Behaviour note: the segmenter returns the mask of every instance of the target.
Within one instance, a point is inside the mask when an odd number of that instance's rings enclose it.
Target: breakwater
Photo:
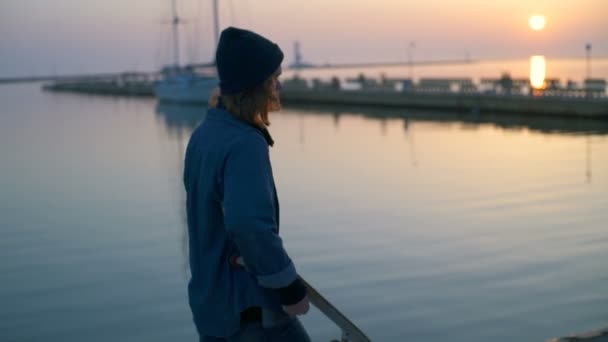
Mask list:
[[[483,79],[480,85],[476,85],[469,79],[421,79],[416,85],[408,80],[384,80],[380,83],[359,80],[357,89],[349,89],[336,80],[328,83],[313,79],[311,85],[305,80],[295,78],[285,81],[281,94],[282,99],[285,104],[336,105],[426,109],[479,113],[515,113],[552,116],[577,117],[608,118],[608,98],[605,91],[605,81],[601,80],[599,90],[586,88],[574,89],[559,88],[554,81],[546,90],[529,89],[522,91],[526,86],[526,80],[510,80],[507,88],[503,79]],[[156,78],[139,75],[125,75],[121,77],[107,78],[90,78],[52,83],[43,86],[45,90],[119,96],[154,96],[154,84]],[[201,94],[202,99],[208,95]]]
[[[283,102],[287,104],[325,104],[336,105],[340,104],[399,108],[409,108],[464,111],[470,112],[509,113],[521,113],[543,115],[608,118],[608,99],[602,98],[569,97],[559,96],[533,96],[477,93],[434,92],[417,91],[397,92],[364,89],[348,91],[329,89],[293,89],[283,91],[281,97]]]
[[[125,74],[94,77],[96,76],[62,80],[42,85],[43,89],[48,91],[67,92],[104,95],[125,96],[144,96],[149,97],[154,96],[153,86],[155,81],[160,77],[156,74],[138,73],[123,73]]]

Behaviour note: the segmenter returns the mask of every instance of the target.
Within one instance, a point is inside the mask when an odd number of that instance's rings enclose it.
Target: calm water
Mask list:
[[[288,249],[303,275],[377,341],[543,341],[551,337],[608,325],[608,126],[608,122],[470,115],[336,108],[288,108],[272,117],[271,130],[277,143],[271,153],[282,206],[282,232]],[[0,275],[0,341],[196,341],[196,337],[186,300],[187,269],[181,169],[185,143],[204,112],[201,108],[157,106],[153,99],[120,99],[40,92],[39,85],[9,85],[0,87]],[[303,319],[315,342],[340,336],[330,322],[315,311]]]

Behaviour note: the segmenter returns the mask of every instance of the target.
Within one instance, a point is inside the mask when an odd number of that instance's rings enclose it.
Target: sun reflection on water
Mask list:
[[[544,56],[537,55],[530,58],[530,83],[533,88],[538,89],[542,89],[545,87],[546,67],[546,62]]]

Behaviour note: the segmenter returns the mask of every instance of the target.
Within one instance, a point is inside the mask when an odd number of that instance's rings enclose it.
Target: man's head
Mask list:
[[[221,99],[223,103],[231,113],[248,122],[263,126],[269,125],[268,112],[280,109],[278,93],[280,86],[278,78],[281,72],[280,66],[283,59],[283,53],[276,44],[253,32],[236,28],[230,27],[222,31],[216,54],[216,61],[220,84]]]
[[[223,95],[230,95],[246,91],[262,83],[270,77],[280,66],[284,57],[283,53],[278,45],[263,37],[251,31],[230,27],[222,31],[216,53],[216,60],[217,68],[220,80],[220,88]]]

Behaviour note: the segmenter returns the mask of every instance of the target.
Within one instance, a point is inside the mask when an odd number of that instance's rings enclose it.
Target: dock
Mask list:
[[[334,78],[330,81],[301,79],[296,76],[283,82],[281,97],[282,103],[301,105],[334,105],[437,110],[487,114],[511,113],[516,114],[603,119],[608,119],[608,97],[606,91],[606,80],[589,79],[580,87],[575,87],[570,84],[566,87],[561,86],[558,80],[547,80],[547,89],[532,89],[527,80],[512,79],[503,77],[494,79],[486,78],[477,83],[467,78],[446,79],[442,78],[424,78],[415,83],[410,80],[384,78],[380,80],[368,79],[362,75],[357,78],[344,81]],[[44,85],[44,90],[118,96],[137,96],[150,97],[154,96],[154,83],[160,75],[148,74],[125,73],[115,77],[97,77],[60,81]],[[344,84],[350,82],[350,87]]]
[[[603,118],[608,118],[608,98],[596,98],[553,96],[534,96],[470,93],[434,92],[417,91],[401,92],[392,92],[377,90],[361,90],[347,91],[328,89],[319,90],[313,89],[300,90],[292,89],[282,91],[281,100],[286,104],[308,104],[343,105],[354,106],[359,105],[368,107],[372,106],[379,107],[443,110],[478,113],[518,113],[540,115]]]
[[[41,86],[44,90],[58,92],[66,92],[103,95],[138,97],[154,97],[153,85],[155,81],[159,79],[160,74],[144,73],[130,73],[124,73],[111,75],[71,78],[59,80]]]
[[[281,100],[287,104],[312,105],[339,105],[396,108],[424,109],[476,113],[503,113],[574,117],[608,118],[608,99],[605,80],[589,79],[580,87],[570,84],[563,88],[556,79],[546,80],[546,89],[535,89],[530,87],[528,79],[513,79],[504,75],[498,79],[484,78],[477,84],[470,78],[422,78],[416,83],[409,79],[392,79],[384,77],[379,80],[366,78],[363,74],[356,78],[346,80],[348,85],[335,78],[330,81],[315,79],[311,82],[295,77],[284,82],[284,86],[281,92]]]

